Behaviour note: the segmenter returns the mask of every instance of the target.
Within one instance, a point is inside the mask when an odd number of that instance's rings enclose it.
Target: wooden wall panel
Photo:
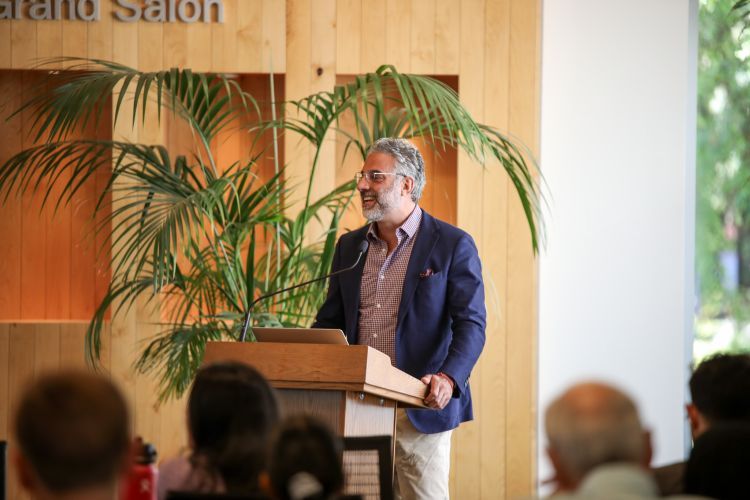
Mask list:
[[[461,54],[469,57],[460,57],[459,94],[462,102],[478,121],[484,121],[484,75],[485,31],[484,20],[485,0],[468,0],[461,3],[460,24],[461,33],[460,38]],[[492,415],[486,410],[485,402],[479,397],[476,402],[476,421],[461,426],[454,435],[453,446],[452,488],[454,496],[472,498],[479,498],[482,481],[480,462],[482,442],[479,423],[487,419],[494,419],[496,425],[503,425],[504,414]],[[484,187],[483,170],[464,154],[460,153],[458,167],[458,226],[469,232],[474,238],[479,248],[483,249],[482,221],[485,215],[483,211]],[[471,383],[473,392],[481,395],[486,381],[482,368],[486,364],[495,361],[483,356],[472,374]],[[487,263],[484,263],[485,277],[487,276]],[[496,467],[496,463],[491,463],[491,467]]]
[[[410,71],[413,73],[424,74],[435,74],[436,9],[436,0],[411,0],[411,12],[419,15],[411,15],[411,67]]]
[[[337,5],[336,36],[337,34],[336,54],[337,74],[356,74],[359,70],[360,66],[361,40],[360,33],[362,32],[363,24],[362,18],[363,4],[362,0],[338,0]]]
[[[12,56],[13,48],[11,28],[12,24],[10,20],[0,20],[0,67],[5,68],[12,67]]]
[[[46,291],[48,275],[45,256],[47,241],[45,226],[45,221],[50,212],[46,208],[42,210],[39,200],[39,196],[29,192],[22,194],[21,233],[21,288],[20,292],[21,302],[21,318],[46,318]],[[30,72],[20,72],[22,90],[20,99],[24,102],[32,96],[32,89],[40,83],[37,77]],[[22,124],[21,147],[25,149],[33,145],[32,139],[29,134],[29,125],[33,120],[33,115],[27,110],[19,114]],[[43,182],[42,187],[47,184]]]
[[[263,31],[262,48],[262,67],[261,71],[264,73],[284,73],[286,69],[286,7],[285,2],[277,0],[263,0],[263,10],[262,27]]]
[[[0,311],[4,311],[7,317],[20,318],[21,310],[21,244],[21,218],[22,210],[21,199],[17,197],[12,197],[7,199],[2,207],[2,216],[0,216],[0,234],[4,234],[3,243],[0,247],[0,283],[4,283],[0,288]],[[0,141],[0,160],[7,159],[22,148],[22,120],[18,118],[14,120],[0,122],[0,133],[4,139]],[[22,95],[18,88],[20,79],[6,76],[0,76],[0,95],[6,96],[0,103],[0,116],[6,117],[21,106]]]
[[[529,484],[535,482],[536,428],[537,312],[537,265],[531,251],[530,235],[525,226],[522,208],[513,191],[512,183],[507,183],[508,212],[508,238],[507,285],[507,334],[508,352],[514,354],[507,356],[507,374],[515,381],[508,387],[507,435],[506,446],[514,452],[514,460],[508,462],[506,494],[509,498],[527,493]],[[510,72],[509,86],[510,104],[508,114],[508,128],[537,155],[538,149],[540,74],[540,32],[541,7],[539,1],[529,2],[512,2],[510,14]]]
[[[71,51],[65,51],[70,47],[64,46],[63,37],[63,26],[68,23],[56,22],[41,22],[37,24],[37,57],[41,59],[62,57],[63,54],[71,54],[76,53]]]
[[[27,67],[32,64],[37,57],[37,23],[29,21],[24,20],[20,21],[13,21],[11,24],[10,36],[11,58],[11,67],[16,69]]]
[[[96,178],[84,184],[68,205],[64,203],[55,209],[56,196],[61,190],[56,189],[46,207],[41,207],[42,195],[25,195],[21,198],[12,197],[0,205],[0,225],[6,237],[0,242],[0,280],[4,285],[0,290],[0,320],[51,320],[90,319],[107,286],[96,288],[97,276],[108,283],[109,275],[105,240],[97,247],[95,236],[91,233],[94,227],[91,216],[98,193]],[[23,148],[33,145],[30,127],[33,119],[27,111],[8,121],[4,120],[43,82],[44,73],[27,71],[0,71],[0,117],[0,133],[4,138],[0,147],[0,160],[5,160]],[[97,127],[96,123],[90,123],[84,131],[75,132],[74,136],[109,138],[107,127]],[[97,248],[104,251],[104,265],[95,265]],[[102,118],[104,123],[109,123],[109,116],[107,112]],[[68,174],[62,174],[64,180]]]
[[[63,20],[59,22],[62,24],[62,51],[64,55],[75,57],[88,57],[88,24],[80,21]],[[46,23],[40,22],[36,24],[40,27]],[[39,43],[40,34],[38,32],[37,41]]]
[[[9,393],[10,388],[9,385],[8,371],[10,363],[10,325],[6,323],[0,323],[0,401],[4,402],[0,408],[0,436],[6,439],[9,434],[9,422],[10,418],[9,411],[9,402],[10,398]]]
[[[360,66],[357,72],[370,72],[374,71],[382,64],[386,61],[386,40],[383,35],[383,27],[389,25],[386,21],[386,0],[363,0],[361,13],[362,11],[360,38]],[[344,39],[339,42],[345,44],[349,43],[349,39]]]
[[[164,25],[156,23],[138,23],[137,27],[138,31],[138,67],[145,71],[158,71],[165,68],[164,59],[163,41],[164,37]],[[151,123],[158,127],[158,122],[154,121]]]
[[[441,75],[455,75],[459,73],[460,25],[457,21],[460,17],[461,5],[453,0],[437,0],[435,8],[435,66],[434,73]]]
[[[238,60],[238,41],[237,30],[240,23],[239,13],[240,5],[246,3],[239,0],[224,0],[224,6],[225,20],[224,25],[212,24],[212,55],[211,60],[213,65],[212,71],[227,72],[232,70]]]
[[[112,22],[111,7],[102,2],[102,20],[97,23],[44,23],[0,21],[0,69],[29,67],[36,56],[56,55],[60,45],[65,56],[74,47],[85,47],[88,56],[110,58],[139,68],[186,66],[236,73],[263,72],[285,73],[284,90],[287,98],[299,98],[318,90],[331,88],[338,76],[371,71],[384,62],[395,65],[401,72],[450,75],[458,84],[461,98],[475,117],[523,140],[535,152],[538,143],[540,0],[225,0],[226,23],[209,27],[169,23],[161,25]],[[438,158],[425,148],[430,177],[423,205],[443,218],[455,221],[474,236],[484,262],[489,316],[487,347],[471,379],[476,401],[476,421],[462,426],[454,435],[451,493],[457,498],[508,498],[532,493],[535,473],[536,329],[536,264],[531,253],[528,230],[512,185],[496,164],[483,169],[462,154]],[[156,413],[147,403],[155,388],[130,371],[135,342],[148,334],[150,311],[141,308],[115,322],[111,342],[105,345],[104,360],[137,407],[137,426],[159,435],[155,439],[166,452],[174,452],[184,444],[184,429],[172,423],[183,419],[181,403],[164,406]],[[329,140],[317,178],[316,192],[322,192],[348,179],[362,162],[352,154],[343,169],[335,167],[344,150],[340,141]],[[312,160],[310,148],[295,140],[286,141],[283,150],[290,178],[305,179]],[[4,331],[10,357],[16,351],[28,358],[29,348],[10,327],[0,330],[0,362],[2,361]],[[170,130],[157,131],[152,116],[144,130],[129,131],[127,137],[162,137],[169,143]],[[21,206],[6,205],[0,228],[12,231],[21,216]],[[92,286],[101,291],[106,286],[105,273],[98,269],[74,287]],[[81,348],[61,331],[59,336],[60,364],[70,359],[68,350]],[[21,309],[20,296],[0,290],[0,307]],[[21,273],[0,260],[0,277],[20,285]],[[225,165],[239,147],[240,154],[246,145],[228,138],[227,148],[219,157]],[[18,138],[0,144],[0,156],[17,147]],[[0,394],[16,390],[8,377],[0,382]],[[19,255],[19,248],[0,248],[0,257]],[[58,45],[58,27],[61,34],[71,30],[71,40]],[[344,224],[359,225],[361,218],[356,212]],[[458,164],[456,169],[437,169],[439,162]],[[97,239],[91,246],[100,249],[104,243]],[[71,257],[75,268],[77,255],[73,247]],[[54,296],[45,296],[45,303],[54,303]],[[444,206],[444,195],[455,204]],[[72,221],[74,234],[80,222]]]
[[[112,2],[100,2],[101,18],[97,23],[87,23],[87,57],[105,60],[111,60],[113,56],[113,42],[112,33],[113,29]],[[161,40],[158,45],[160,50],[162,45]]]
[[[507,303],[508,289],[506,282],[508,267],[507,258],[508,230],[508,198],[501,193],[507,193],[508,179],[497,162],[493,162],[484,173],[482,210],[485,215],[483,222],[481,251],[484,259],[488,316],[487,340],[482,363],[483,382],[480,395],[483,406],[483,418],[479,422],[482,444],[479,454],[481,480],[480,491],[482,498],[490,498],[494,492],[502,492],[506,498],[510,480],[507,468],[516,459],[509,453],[497,454],[491,443],[507,443],[507,428],[504,417],[499,423],[492,417],[506,415],[509,410],[508,392],[509,381],[516,382],[519,376],[507,373],[508,363],[495,363],[493,360],[506,360],[510,352],[507,342]],[[485,121],[503,130],[507,130],[508,118],[508,76],[510,42],[509,29],[511,0],[488,3],[485,10],[486,50],[484,57],[484,83]]]
[[[407,73],[412,71],[411,66],[411,27],[412,19],[415,14],[411,9],[411,2],[403,0],[386,0],[386,17],[388,21],[385,26],[386,50],[386,57],[384,62],[393,65],[401,72]],[[372,71],[371,67],[364,70],[367,71]]]
[[[246,73],[261,71],[261,55],[262,51],[261,42],[263,34],[262,26],[263,4],[260,0],[242,0],[238,7],[238,24],[244,28],[238,30],[237,43],[237,60],[232,70]]]

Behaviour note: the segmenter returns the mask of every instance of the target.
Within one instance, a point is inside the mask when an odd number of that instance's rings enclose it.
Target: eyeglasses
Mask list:
[[[363,178],[367,180],[368,183],[374,184],[378,184],[382,183],[386,180],[387,176],[404,176],[403,174],[399,173],[381,172],[372,170],[370,171],[357,172],[354,177],[356,183],[359,183]]]

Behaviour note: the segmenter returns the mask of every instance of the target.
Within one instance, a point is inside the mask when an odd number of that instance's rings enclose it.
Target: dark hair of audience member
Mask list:
[[[321,500],[330,498],[338,494],[343,487],[344,479],[341,460],[342,454],[340,441],[325,424],[311,417],[305,416],[295,416],[286,420],[275,434],[270,450],[268,468],[271,490],[275,497],[284,500]]]
[[[697,495],[725,500],[742,499],[750,498],[750,481],[748,481],[747,466],[750,462],[750,425],[744,422],[734,422],[717,424],[709,429],[696,440],[685,469],[684,481],[685,493],[689,495]]]
[[[73,371],[45,375],[39,378],[27,388],[21,399],[15,418],[15,432],[21,458],[33,471],[34,481],[39,481],[47,491],[57,494],[64,494],[84,489],[113,485],[125,467],[129,456],[130,447],[128,410],[123,397],[114,385],[107,379],[90,373]]]
[[[271,433],[278,420],[278,406],[273,390],[263,376],[251,366],[235,362],[222,362],[206,366],[198,371],[190,393],[188,404],[188,425],[193,447],[191,462],[196,469],[204,468],[207,478],[221,477],[228,493],[242,493],[258,491],[258,478],[265,466],[266,452]]]
[[[750,420],[750,354],[719,354],[710,357],[701,362],[692,375],[689,383],[692,401],[696,408],[710,421]]]

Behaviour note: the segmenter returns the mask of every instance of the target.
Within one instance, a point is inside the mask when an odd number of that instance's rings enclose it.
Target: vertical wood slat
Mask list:
[[[453,0],[436,0],[435,11],[435,35],[434,46],[435,58],[434,73],[441,75],[454,75],[459,73],[460,47],[460,19],[461,7],[460,3]]]
[[[374,72],[386,59],[386,40],[383,35],[383,28],[389,24],[386,21],[386,0],[363,0],[362,5],[360,56],[360,64],[359,73]],[[347,43],[343,39],[341,43]]]
[[[30,67],[37,57],[37,23],[27,20],[15,20],[10,22],[11,63],[11,67],[15,69],[21,69]]]
[[[160,23],[138,23],[138,68],[144,71],[159,71],[165,69],[164,60],[163,42],[164,34],[164,26]],[[154,125],[158,127],[158,122],[154,119]]]
[[[47,250],[45,254],[46,284],[44,289],[45,299],[45,319],[68,319],[72,316],[70,287],[72,275],[71,271],[72,257],[72,211],[70,206],[62,204],[59,209],[55,210],[54,206],[62,191],[62,187],[58,185],[53,188],[51,198],[43,213],[43,219],[39,221],[40,225],[46,232],[46,244]],[[60,176],[61,181],[65,182],[70,179],[70,174],[66,172]],[[89,266],[93,263],[93,259],[88,262]]]
[[[436,4],[436,0],[411,0],[411,5],[412,13],[417,13],[411,16],[411,72],[421,74],[435,74]]]
[[[9,378],[10,374],[10,325],[7,323],[0,323],[0,399],[3,403],[0,407],[0,440],[8,440],[10,429],[9,423],[10,419],[9,407],[10,395],[10,382]]]
[[[59,325],[59,340],[60,368],[83,370],[87,368],[85,357],[85,340],[86,324],[82,323],[74,323],[63,323]]]
[[[311,19],[311,58],[309,94],[322,91],[330,91],[336,84],[336,0],[311,0],[313,15]],[[329,130],[319,151],[318,165],[314,174],[315,182],[312,191],[311,201],[316,200],[327,194],[335,188],[335,133]],[[316,228],[317,220],[311,224],[311,236],[319,238],[328,229],[330,222],[329,214],[323,214],[320,226]],[[309,164],[306,169],[309,174],[311,169]],[[302,174],[304,179],[304,170]]]
[[[286,84],[285,95],[288,100],[298,99],[309,95],[311,86],[312,56],[310,47],[312,28],[312,15],[310,2],[305,0],[286,0],[286,24],[287,28],[286,49]],[[305,186],[305,178],[309,176],[309,171],[312,160],[311,147],[305,142],[295,137],[291,140],[286,140],[284,145],[287,164],[285,172],[287,182],[296,185]],[[304,198],[300,199],[304,195],[300,194],[289,205],[288,209],[290,214],[294,214],[301,210],[304,202]]]
[[[239,25],[239,6],[240,0],[224,0],[224,24],[213,24],[211,28],[212,32],[212,71],[223,72],[231,72],[238,56],[237,45],[237,33]]]
[[[137,336],[138,321],[140,312],[138,307],[131,307],[112,318],[107,346],[108,368],[113,380],[121,390],[130,408],[134,408],[137,403],[135,374],[132,369]],[[141,42],[138,38],[138,24],[115,23],[113,34],[113,57],[134,67],[139,67],[139,46]],[[116,124],[112,124],[112,135],[114,140],[124,140],[137,142],[142,125],[141,120],[133,120],[133,106],[129,105],[130,97],[119,111]],[[119,245],[112,247],[112,269],[122,264],[118,255]],[[112,242],[116,241],[119,229],[118,218],[112,219]],[[112,188],[116,190],[126,188],[131,181],[119,179]],[[169,29],[177,27],[177,23],[170,23],[164,26],[165,45],[169,43],[167,39]],[[112,210],[116,211],[124,200],[112,201]],[[112,105],[112,118],[115,119],[116,100]],[[121,299],[113,303],[112,309],[117,310]],[[184,34],[184,28],[177,33]],[[163,57],[167,60],[167,51]],[[114,92],[120,92],[118,87]]]
[[[340,75],[357,74],[360,70],[360,54],[363,34],[362,27],[362,12],[363,0],[338,0],[336,7],[336,72]]]
[[[185,29],[186,35],[186,43],[187,55],[186,66],[197,72],[204,72],[211,71],[212,67],[212,29],[210,24],[199,22],[188,24]]]
[[[3,241],[0,245],[0,282],[4,284],[0,289],[0,318],[21,318],[21,254],[22,206],[21,197],[9,197],[0,208],[0,234],[4,235]],[[0,76],[0,96],[5,96],[0,101],[0,116],[9,116],[12,112],[20,107],[22,98],[20,81],[15,73],[3,72]],[[22,119],[18,116],[12,120],[6,121],[0,121],[0,134],[3,138],[0,142],[0,161],[5,161],[22,148]]]
[[[537,270],[537,265],[531,250],[530,236],[525,224],[522,208],[509,182],[508,186],[509,210],[509,234],[515,235],[508,242],[508,307],[507,331],[508,339],[508,351],[518,354],[507,357],[508,376],[518,377],[519,383],[510,384],[508,391],[507,434],[508,449],[513,451],[514,460],[508,462],[506,495],[511,498],[528,492],[528,484],[535,483],[536,415],[535,407],[536,393]],[[539,47],[541,1],[535,0],[526,2],[514,1],[511,6],[510,35],[511,46],[509,71],[513,76],[510,81],[509,129],[534,152],[538,151],[538,135],[540,55]]]
[[[46,318],[46,302],[47,274],[45,253],[46,249],[45,212],[41,211],[40,201],[43,196],[27,191],[22,197],[21,232],[21,243],[22,249],[20,262],[21,272],[21,317]],[[32,91],[39,81],[32,73],[24,71],[21,75],[23,103],[32,97]],[[31,111],[27,110],[21,113],[22,131],[22,148],[27,148],[33,145],[32,139],[28,133],[33,119]],[[46,182],[42,182],[42,188],[46,187]]]
[[[61,22],[39,22],[37,25],[37,31],[36,35],[37,43],[37,57],[41,60],[51,58],[58,58],[62,56],[64,52],[63,33],[63,26]]]
[[[59,370],[60,366],[60,325],[55,323],[41,323],[33,325],[32,329],[34,340],[34,376],[38,377],[49,372],[53,372]]]
[[[483,97],[484,53],[484,22],[485,0],[464,0],[461,4],[460,22],[461,36],[461,54],[459,80],[460,99],[476,120],[483,121],[484,101]],[[477,422],[471,422],[460,427],[455,434],[452,466],[453,486],[458,497],[471,498],[479,498],[481,481],[479,460],[482,441]],[[457,192],[458,204],[458,225],[474,237],[478,247],[482,248],[484,242],[482,233],[483,213],[482,209],[484,180],[482,170],[464,154],[460,152],[458,162]],[[472,393],[482,394],[483,379],[482,366],[490,360],[482,356],[472,375]],[[486,414],[482,399],[477,399],[475,411],[479,422],[485,418],[495,418]],[[496,425],[502,425],[502,415]]]
[[[394,65],[401,72],[411,72],[411,42],[412,38],[411,33],[412,18],[414,14],[411,9],[411,2],[403,0],[386,0],[386,18],[388,21],[385,26],[386,50],[385,56],[387,63]]]
[[[87,27],[89,23],[76,20],[68,20],[64,18],[60,22],[62,26],[62,53],[68,56],[80,58],[84,58],[88,56],[88,32]],[[69,67],[74,63],[68,62],[64,62],[62,67]]]
[[[112,60],[113,56],[113,40],[112,36],[113,24],[113,2],[100,2],[100,18],[97,22],[87,23],[87,55],[89,58],[105,60]]]
[[[483,223],[483,243],[481,248],[486,282],[488,316],[487,341],[485,347],[480,398],[484,405],[483,419],[479,422],[482,441],[480,452],[481,481],[480,492],[482,498],[490,498],[499,492],[506,497],[506,486],[508,482],[507,463],[514,459],[514,450],[507,446],[506,417],[508,409],[505,395],[508,390],[509,380],[516,381],[519,374],[508,374],[506,362],[509,352],[507,345],[507,285],[508,198],[502,194],[507,192],[508,179],[498,162],[492,162],[484,172],[484,195],[482,211],[487,215]],[[503,0],[487,3],[485,12],[486,50],[484,57],[485,74],[484,79],[485,122],[503,131],[508,129],[508,92],[510,39],[509,35],[510,11],[511,0]],[[505,453],[497,453],[492,443],[503,443]]]
[[[263,0],[263,8],[262,27],[263,31],[262,48],[262,71],[265,73],[272,73],[283,74],[286,70],[286,7],[285,2],[274,0]]]
[[[56,207],[57,201],[62,193],[62,185],[58,184],[52,188],[50,198],[42,213],[38,228],[45,230],[46,237],[45,246],[49,247],[45,251],[46,285],[44,289],[45,303],[45,318],[66,319],[71,318],[71,299],[70,295],[72,239],[72,211],[70,205],[62,203]],[[70,174],[67,170],[60,175],[60,182],[66,182],[70,181]],[[45,81],[38,74],[34,74],[34,79],[38,82]],[[26,124],[25,129],[30,128]],[[23,132],[28,133],[28,129]]]
[[[261,0],[241,0],[238,6],[238,22],[241,27],[237,35],[237,59],[234,70],[242,73],[259,72],[261,69],[261,58],[262,52],[261,45],[263,37],[263,32],[261,24],[263,18],[264,4]]]
[[[132,369],[132,365],[135,347],[137,341],[139,309],[136,307],[132,307],[114,317],[111,324],[108,346],[108,368],[113,380],[121,390],[130,408],[135,408],[138,402],[136,396],[136,377]],[[139,121],[131,130],[130,125],[132,117],[130,108],[123,108],[113,134],[115,138],[137,141],[139,129]],[[118,248],[112,248],[113,256],[112,267],[116,267],[119,263],[116,256]],[[116,219],[112,222],[113,239],[117,237],[117,231],[118,223]],[[119,180],[113,188],[117,189],[124,188],[127,181]],[[112,307],[116,310],[121,302],[115,301]],[[113,211],[117,209],[118,203],[113,201],[112,206]],[[136,419],[133,419],[133,427]],[[134,427],[133,431],[137,432]]]
[[[13,48],[11,32],[11,20],[0,20],[0,68],[8,68],[12,67],[12,58]]]
[[[164,68],[181,67],[186,67],[188,62],[187,45],[187,28],[184,23],[165,23],[163,26],[163,50]]]

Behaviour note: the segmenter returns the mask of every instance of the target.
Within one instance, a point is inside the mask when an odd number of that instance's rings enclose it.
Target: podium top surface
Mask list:
[[[206,347],[204,363],[229,360],[243,362],[257,368],[275,388],[325,390],[340,390],[362,392],[397,401],[404,406],[425,408],[423,401],[428,387],[417,379],[391,365],[389,356],[366,345],[346,345],[218,342],[209,342]]]

